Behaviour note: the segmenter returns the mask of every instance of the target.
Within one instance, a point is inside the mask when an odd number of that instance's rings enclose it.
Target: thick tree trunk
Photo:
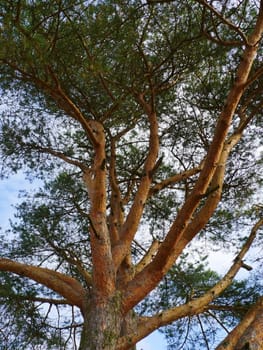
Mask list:
[[[117,296],[112,297],[111,300],[106,300],[97,296],[92,296],[86,306],[84,312],[84,323],[81,340],[80,346],[79,350],[113,350],[116,348],[116,344],[120,334],[121,325],[120,304],[121,298]]]
[[[84,323],[79,350],[116,350],[118,339],[126,333],[134,323],[131,315],[124,317],[121,313],[121,296],[117,294],[109,300],[105,300],[95,296],[92,296],[83,311]],[[136,346],[132,346],[126,350],[136,350]]]

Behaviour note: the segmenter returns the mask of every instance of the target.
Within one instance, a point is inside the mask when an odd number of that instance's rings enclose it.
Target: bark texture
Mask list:
[[[126,336],[126,334],[133,334],[137,329],[137,318],[135,314],[131,312],[124,316],[121,312],[121,306],[122,302],[120,294],[116,293],[117,294],[107,300],[98,296],[88,296],[86,306],[84,309],[84,323],[79,350],[114,350],[118,348],[117,344],[120,337],[124,337],[126,340],[126,349],[135,350],[137,346],[131,344],[129,348],[129,340]],[[131,338],[130,342],[132,342]]]

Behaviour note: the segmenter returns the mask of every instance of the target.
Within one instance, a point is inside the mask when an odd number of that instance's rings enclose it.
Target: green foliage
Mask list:
[[[0,34],[1,38],[0,65],[0,176],[4,177],[22,170],[31,178],[39,177],[44,185],[34,193],[25,193],[8,232],[9,240],[2,234],[0,246],[4,256],[28,263],[51,267],[67,273],[85,284],[77,266],[80,262],[89,272],[91,264],[88,234],[89,222],[87,215],[90,203],[83,187],[80,168],[76,164],[88,167],[92,164],[93,150],[82,127],[74,118],[63,96],[67,96],[85,118],[101,121],[106,129],[106,169],[110,167],[111,142],[115,142],[117,180],[123,197],[130,193],[124,212],[128,211],[143,175],[143,165],[148,149],[149,124],[136,98],[137,93],[144,92],[145,100],[153,103],[159,119],[160,153],[163,157],[153,176],[153,185],[171,176],[198,166],[206,153],[212,138],[217,118],[223,106],[228,91],[234,82],[236,69],[243,51],[240,33],[206,10],[196,1],[171,1],[148,5],[146,1],[86,1],[64,0],[58,1],[20,0],[0,2]],[[258,151],[262,126],[261,116],[263,80],[261,75],[246,91],[238,107],[231,132],[235,130],[240,121],[243,105],[246,115],[254,115],[242,139],[229,157],[221,203],[208,224],[201,232],[200,239],[214,240],[216,248],[233,243],[236,249],[247,234],[246,228],[262,213],[256,207],[258,189],[262,182],[262,155]],[[20,279],[1,274],[0,302],[3,313],[0,323],[9,333],[0,332],[0,342],[4,349],[35,349],[39,343],[42,349],[63,349],[67,338],[60,329],[51,328],[55,325],[32,300],[36,296],[55,297],[44,288],[37,287]],[[259,286],[242,281],[235,283],[216,301],[216,305],[230,305],[234,310],[218,310],[196,317],[180,320],[163,331],[184,346],[204,346],[203,323],[208,340],[212,343],[220,322],[230,327],[238,321],[246,308],[258,295]],[[201,255],[199,263],[186,263],[188,256],[182,258],[152,294],[140,306],[142,313],[148,314],[181,304],[207,291],[220,277],[214,272],[205,268],[206,258]],[[193,188],[197,176],[191,176],[148,198],[141,224],[146,242],[155,237],[162,239],[180,207]],[[257,13],[256,2],[240,1],[238,7],[234,1],[216,2],[219,11],[248,35],[255,23]],[[259,52],[251,73],[262,67],[262,52]],[[138,251],[134,250],[134,261],[139,260]],[[155,101],[151,101],[154,86]],[[112,192],[108,183],[108,198]],[[203,32],[210,34],[209,41]]]
[[[15,350],[19,348],[24,350],[45,349],[51,350],[60,349],[64,349],[67,342],[64,334],[57,327],[50,328],[49,323],[52,319],[49,315],[51,310],[45,309],[40,302],[36,303],[34,299],[40,292],[33,284],[23,279],[1,272],[0,277],[1,284],[0,295],[0,306],[1,314],[0,321],[1,325],[0,340],[0,346],[1,350]]]

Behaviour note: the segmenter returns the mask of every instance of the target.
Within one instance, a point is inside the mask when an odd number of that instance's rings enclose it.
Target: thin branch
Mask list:
[[[7,297],[11,299],[26,301],[30,301],[42,303],[47,303],[55,305],[73,305],[66,299],[58,299],[39,297],[35,297],[28,295],[9,294],[7,295],[3,294],[3,296],[0,292],[1,297]]]
[[[84,171],[87,170],[87,167],[81,162],[77,160],[70,158],[63,153],[64,152],[57,151],[48,147],[43,147],[33,144],[27,143],[23,143],[23,146],[29,147],[29,148],[37,150],[40,152],[44,153],[49,154],[58,158],[69,164],[79,167],[80,169]]]
[[[50,246],[64,259],[71,265],[75,266],[78,271],[84,279],[88,286],[90,286],[92,283],[92,278],[90,274],[88,272],[83,266],[81,261],[69,250],[68,250],[61,248],[53,243],[52,241],[46,238],[47,241]]]
[[[143,268],[151,262],[153,258],[161,243],[157,240],[154,240],[153,242],[146,253],[138,264],[136,265],[135,270],[136,272],[134,273],[139,273]]]
[[[208,341],[205,333],[201,319],[199,315],[197,315],[198,322],[200,326],[201,331],[203,336],[203,338],[205,342],[207,350],[210,350]]]
[[[199,3],[205,7],[212,13],[216,15],[220,20],[230,28],[232,29],[242,38],[243,44],[248,45],[249,45],[249,41],[248,39],[241,29],[235,25],[229,20],[227,19],[218,11],[211,5],[206,2],[208,1],[202,0],[195,0]]]
[[[224,323],[213,313],[208,311],[207,314],[211,317],[215,319],[218,324],[222,327],[227,334],[229,334],[229,330],[225,327]]]
[[[199,166],[196,167],[182,172],[178,174],[172,176],[158,183],[157,183],[152,187],[151,188],[149,192],[149,197],[162,190],[163,189],[173,185],[194,175],[198,173],[202,170],[203,165],[203,161]]]

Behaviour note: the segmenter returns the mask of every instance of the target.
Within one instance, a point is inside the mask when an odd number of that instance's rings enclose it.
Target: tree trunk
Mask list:
[[[84,321],[79,350],[115,350],[119,338],[124,335],[131,326],[130,325],[135,323],[129,320],[131,318],[130,314],[125,318],[121,313],[121,296],[117,293],[115,296],[108,300],[106,300],[97,296],[92,296],[83,311]],[[127,348],[127,350],[136,350],[136,346],[132,346],[131,348]]]

